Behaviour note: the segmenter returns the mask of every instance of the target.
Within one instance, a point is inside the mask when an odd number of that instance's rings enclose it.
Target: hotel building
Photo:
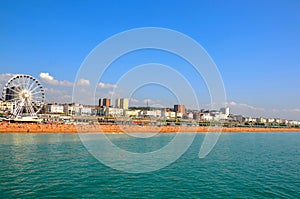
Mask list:
[[[110,107],[111,105],[111,99],[107,98],[100,98],[99,101],[99,106],[102,107]]]
[[[115,103],[115,107],[118,108],[125,109],[123,110],[128,110],[129,104],[129,99],[127,98],[119,98],[117,99],[116,99]]]

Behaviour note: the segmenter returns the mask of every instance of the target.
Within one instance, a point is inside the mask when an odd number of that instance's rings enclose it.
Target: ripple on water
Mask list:
[[[15,134],[0,135],[0,148],[1,152],[0,167],[0,198],[32,198],[49,197],[76,198],[80,197],[85,198],[91,197],[116,198],[222,198],[298,198],[300,183],[299,171],[300,167],[300,133],[284,133],[270,134],[248,133],[222,134],[214,150],[204,160],[197,157],[204,134],[199,134],[191,147],[179,160],[167,167],[155,172],[142,174],[129,174],[114,170],[103,165],[90,155],[81,143],[76,134],[43,134],[39,135]],[[138,150],[143,147],[147,147],[144,151],[150,151],[170,141],[171,137],[167,135],[150,140],[148,144],[132,141],[130,145],[125,144],[127,138],[122,140],[122,135],[117,135],[116,144],[120,144],[133,150]],[[157,142],[154,146],[150,143]]]

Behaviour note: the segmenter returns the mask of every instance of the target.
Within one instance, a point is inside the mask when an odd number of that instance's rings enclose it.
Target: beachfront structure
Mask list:
[[[97,114],[97,110],[91,106],[87,106],[82,104],[72,103],[70,104],[65,104],[63,105],[64,109],[64,113],[69,116],[92,116]]]
[[[218,121],[219,119],[220,112],[216,110],[210,110],[212,111],[208,111],[211,117],[212,117],[211,120],[209,120],[210,122],[212,120],[213,121]]]
[[[191,112],[189,113],[187,113],[186,116],[187,119],[193,119],[193,113]]]
[[[101,107],[99,111],[99,115],[102,116],[108,116],[119,117],[124,115],[124,110],[119,108],[109,107]]]
[[[141,110],[137,109],[138,110],[126,110],[125,109],[124,114],[126,117],[130,117],[134,118],[138,117],[139,113]]]
[[[46,112],[51,114],[60,113],[58,114],[63,114],[64,112],[64,107],[63,105],[53,104],[47,104],[47,110]]]
[[[99,101],[99,106],[102,107],[110,107],[111,105],[111,99],[107,98],[100,98]]]
[[[228,121],[231,122],[237,122],[241,123],[246,122],[246,117],[242,115],[231,115],[228,117]],[[255,122],[258,122],[256,120],[255,118]]]
[[[257,118],[256,122],[259,123],[267,123],[267,119],[262,117],[258,117],[260,118]]]
[[[181,112],[176,112],[176,118],[179,119],[183,118],[183,113]]]
[[[228,120],[228,117],[229,115],[221,113],[214,115],[214,121],[224,121]]]
[[[169,109],[163,109],[161,113],[161,117],[167,119],[175,119],[176,117],[176,112],[168,110]]]
[[[289,121],[285,119],[283,119],[282,122],[282,124],[287,125],[289,124]]]
[[[200,120],[200,113],[198,112],[194,112],[193,115],[193,119],[196,120]]]
[[[225,108],[224,109],[220,109],[220,111],[214,110],[208,110],[194,111],[194,112],[183,115],[183,118],[187,119],[191,119],[203,121],[224,121],[233,120],[233,118],[231,116],[229,119],[229,109]]]
[[[234,115],[234,120],[237,122],[241,122],[239,123],[245,122],[245,117],[242,115]]]
[[[79,115],[84,116],[89,116],[93,115],[92,112],[92,108],[87,106],[83,106],[81,110],[81,114]]]
[[[176,104],[178,105],[174,105],[174,110],[175,112],[185,114],[186,112],[186,110],[185,105]]]
[[[106,109],[106,113],[107,111],[106,115],[113,116],[123,116],[124,112],[124,110],[120,108],[115,108],[109,107],[107,108]]]
[[[117,99],[116,99],[115,103],[115,107],[118,108],[125,109],[123,110],[128,110],[129,104],[129,99],[127,98],[119,98]]]
[[[256,123],[257,119],[258,118],[246,117],[245,118],[245,122],[252,123]]]
[[[299,125],[299,122],[295,120],[290,120],[289,119],[288,124],[294,126]]]
[[[71,104],[66,104],[62,105],[64,106],[64,111],[66,115],[72,116],[76,116],[80,115],[80,112],[82,111],[80,111],[83,106],[84,105],[78,104],[73,103]]]
[[[206,112],[205,111],[202,115],[201,113],[200,120],[205,121],[212,121],[214,117],[211,115],[209,111]]]
[[[275,123],[275,119],[273,118],[267,118],[267,123]]]
[[[14,102],[10,102],[0,101],[0,111],[5,112],[10,112],[12,113],[14,109],[15,105],[15,104]]]
[[[161,116],[161,110],[141,110],[138,115],[140,117],[155,117],[160,118]]]
[[[225,115],[229,116],[230,112],[230,108],[228,107],[222,107],[224,108],[220,108],[220,112]]]

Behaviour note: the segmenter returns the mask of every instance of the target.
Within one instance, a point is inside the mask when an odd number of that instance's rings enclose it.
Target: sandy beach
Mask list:
[[[46,124],[12,123],[8,123],[2,122],[0,125],[0,133],[54,133],[76,133],[80,132],[85,133],[93,132],[114,133],[124,133],[147,132],[158,132],[162,133],[175,132],[212,132],[216,131],[229,132],[300,132],[300,128],[256,128],[252,127],[246,128],[235,127],[229,128],[228,127],[218,128],[200,127],[194,126],[145,126],[123,125],[110,124],[92,125],[84,125],[62,124]]]

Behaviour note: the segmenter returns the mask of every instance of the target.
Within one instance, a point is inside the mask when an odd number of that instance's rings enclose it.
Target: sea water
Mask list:
[[[215,147],[208,156],[203,159],[198,158],[199,150],[205,134],[197,134],[193,144],[179,159],[163,169],[148,173],[133,174],[115,170],[102,164],[87,151],[77,134],[0,134],[0,198],[47,198],[51,197],[68,198],[298,198],[300,191],[300,133],[225,133],[221,135]],[[174,133],[158,135],[149,139],[130,138],[126,135],[108,135],[112,142],[125,150],[142,153],[157,150],[172,141]]]

